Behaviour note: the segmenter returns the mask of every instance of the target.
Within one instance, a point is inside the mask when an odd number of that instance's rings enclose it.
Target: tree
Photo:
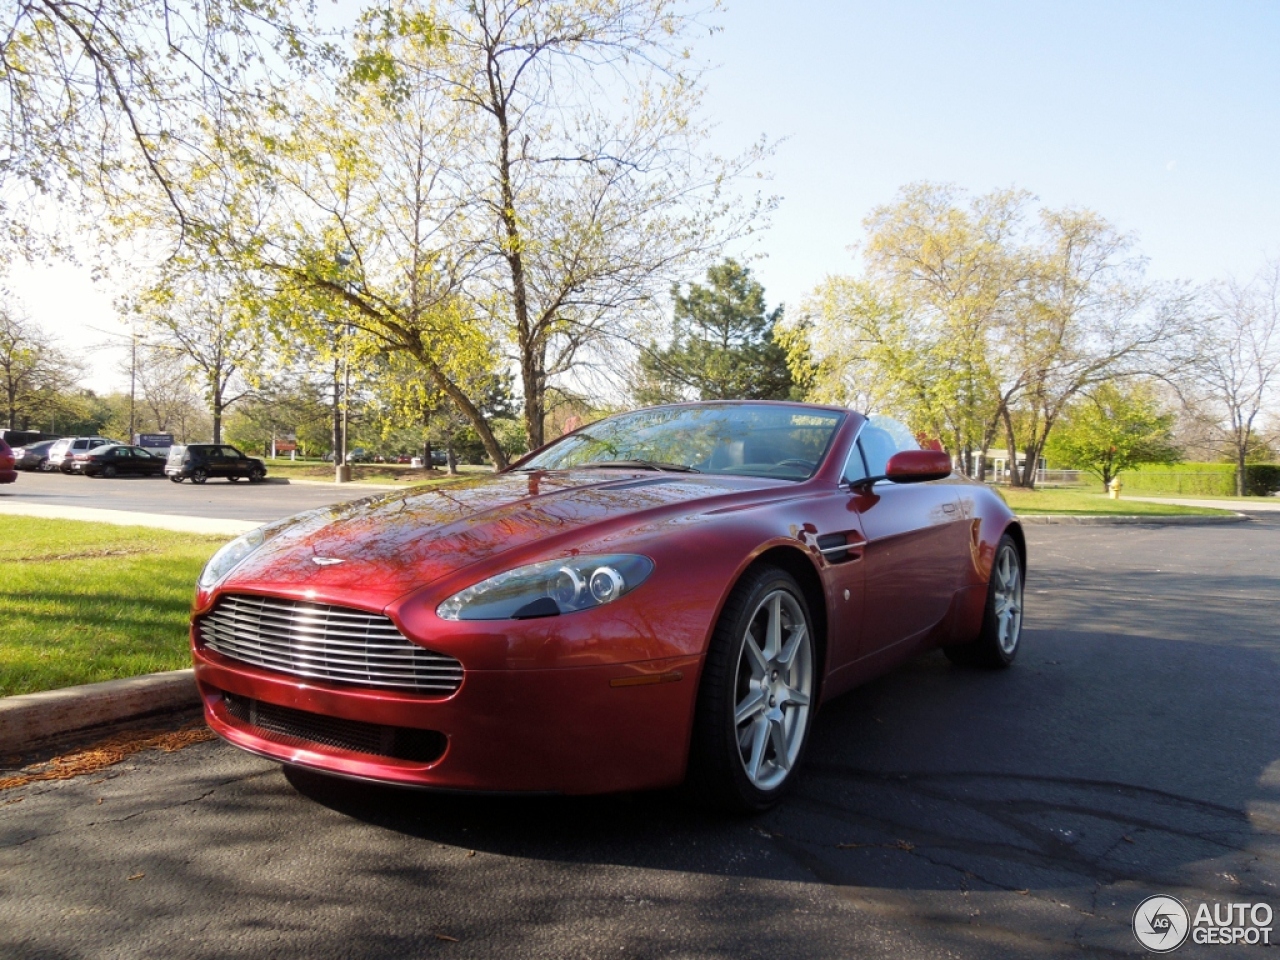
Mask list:
[[[1029,254],[1027,295],[1000,331],[1002,382],[1005,400],[1000,409],[1006,432],[1012,485],[1034,487],[1037,464],[1056,422],[1071,401],[1083,391],[1127,374],[1157,372],[1163,366],[1158,354],[1167,340],[1176,333],[1185,315],[1185,300],[1176,289],[1162,295],[1143,281],[1145,261],[1131,254],[1133,241],[1090,210],[1041,210],[1037,243]],[[1020,472],[1014,453],[1021,445],[1025,460]]]
[[[702,83],[685,46],[697,23],[669,0],[600,0],[572,5],[552,0],[477,0],[438,7],[442,43],[419,62],[396,61],[396,74],[409,84],[444,91],[456,107],[453,165],[465,172],[466,224],[478,267],[467,291],[475,308],[513,350],[519,376],[528,448],[543,445],[547,391],[555,379],[572,371],[585,355],[626,332],[626,319],[657,304],[660,289],[676,275],[717,255],[726,242],[749,231],[768,204],[738,204],[728,187],[762,155],[759,149],[725,162],[706,151],[708,131],[697,118]]]
[[[156,433],[174,434],[181,442],[201,439],[208,434],[199,431],[209,427],[208,417],[201,409],[201,401],[193,386],[191,372],[182,353],[170,347],[140,344],[130,370],[142,409],[142,416],[136,419],[140,422],[146,420]]]
[[[160,346],[181,354],[203,388],[212,420],[212,442],[221,443],[222,421],[227,410],[252,392],[249,377],[256,371],[264,351],[261,325],[253,314],[257,303],[253,292],[237,287],[237,281],[209,270],[185,269],[181,261],[172,261],[174,271],[142,294],[137,303],[140,321],[154,333]]]
[[[785,351],[774,336],[784,308],[766,309],[763,286],[751,276],[751,271],[730,258],[706,271],[707,286],[692,283],[684,294],[678,284],[671,289],[674,308],[671,341],[662,349],[653,344],[640,358],[640,373],[647,386],[636,392],[641,403],[670,402],[691,399],[789,399],[794,386]]]
[[[1098,477],[1105,487],[1124,471],[1145,463],[1171,464],[1181,459],[1181,452],[1174,442],[1172,432],[1175,416],[1161,411],[1151,386],[1140,381],[1127,384],[1103,383],[1091,390],[1088,396],[1068,407],[1062,423],[1049,439],[1046,450],[1054,460],[1070,468],[1084,469]]]
[[[1143,261],[1130,253],[1131,241],[1089,210],[1040,210],[1030,217],[1031,196],[1021,191],[998,191],[975,199],[952,187],[913,183],[868,218],[864,277],[829,277],[804,303],[810,336],[791,347],[807,346],[817,364],[814,390],[855,395],[904,415],[918,431],[942,439],[969,472],[983,472],[986,452],[1002,428],[1011,452],[1022,448],[1030,465],[1036,463],[1061,412],[1081,391],[1112,378],[1143,371],[1183,316],[1179,297],[1160,297],[1142,281]],[[1035,470],[1013,471],[1012,483],[1034,486]]]
[[[1268,264],[1246,284],[1233,281],[1218,284],[1209,291],[1208,315],[1196,328],[1194,338],[1186,347],[1187,362],[1183,372],[1184,386],[1189,395],[1198,395],[1207,407],[1216,411],[1219,431],[1232,452],[1237,469],[1237,496],[1245,494],[1246,466],[1259,418],[1280,381],[1280,259]]]
[[[144,193],[155,191],[182,232],[190,228],[190,182],[183,177],[184,158],[201,152],[206,133],[231,117],[245,123],[272,102],[281,71],[328,54],[328,46],[314,43],[292,0],[25,0],[0,7],[0,110],[6,119],[0,132],[0,183],[10,201],[19,189],[66,198],[76,189],[96,195],[120,210]],[[28,224],[16,219],[6,203],[0,209],[10,240],[41,251]]]
[[[10,307],[0,307],[0,401],[4,402],[3,416],[8,429],[25,429],[42,420],[58,406],[58,394],[75,384],[82,374],[81,368],[76,364],[47,337],[34,322],[19,315]]]

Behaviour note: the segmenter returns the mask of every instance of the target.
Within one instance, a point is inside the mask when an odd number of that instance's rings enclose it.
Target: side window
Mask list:
[[[886,472],[888,460],[896,453],[902,450],[917,450],[919,446],[910,430],[901,422],[893,418],[877,415],[869,418],[867,423],[860,432],[858,440],[870,477],[883,476]]]
[[[855,444],[847,459],[842,478],[842,484],[852,484],[869,476],[866,469],[860,444]]]
[[[868,424],[860,433],[858,444],[862,452],[870,476],[879,477],[885,474],[888,460],[897,450],[892,435],[878,427]]]

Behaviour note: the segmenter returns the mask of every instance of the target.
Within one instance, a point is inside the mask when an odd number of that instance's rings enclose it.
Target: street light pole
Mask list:
[[[137,336],[136,327],[131,330],[131,376],[130,391],[129,444],[135,443],[135,402],[137,355]]]
[[[344,326],[341,339],[342,389],[340,429],[335,457],[335,482],[343,483],[351,481],[351,469],[347,461],[348,418],[350,381],[350,344],[351,326],[348,322]],[[352,254],[341,251],[334,256],[340,271],[345,271],[352,261]],[[346,279],[341,279],[340,283],[345,291]]]

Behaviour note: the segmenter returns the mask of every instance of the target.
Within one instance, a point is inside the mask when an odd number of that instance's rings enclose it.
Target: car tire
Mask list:
[[[118,473],[117,468],[111,465],[106,465],[100,472],[102,477],[110,479],[115,478]]]
[[[228,476],[228,480],[233,483],[238,482],[241,478],[241,476],[237,474],[232,474]]]
[[[251,470],[248,476],[251,483],[257,483],[262,482],[265,478],[265,470],[261,467],[254,466]]]
[[[811,618],[802,589],[788,573],[775,567],[762,567],[747,573],[732,591],[714,631],[702,673],[693,730],[688,786],[699,801],[719,809],[742,813],[759,813],[775,805],[793,784],[806,747],[816,702],[818,660]]]
[[[982,626],[977,637],[968,643],[944,646],[944,653],[954,664],[999,669],[1011,666],[1018,653],[1021,638],[1024,578],[1021,553],[1012,537],[1005,533],[997,545],[990,576]]]
[[[191,472],[191,481],[196,484],[204,484],[208,478],[207,471],[201,468],[197,468]]]
[[[177,484],[181,484],[183,478],[178,475],[172,475],[168,477],[172,482]]]
[[[38,469],[42,472],[52,472],[56,466],[47,459],[45,459],[40,462]]]

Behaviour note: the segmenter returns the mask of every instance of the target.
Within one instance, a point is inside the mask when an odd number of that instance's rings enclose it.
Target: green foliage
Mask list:
[[[64,393],[80,374],[79,366],[53,343],[34,322],[20,315],[15,300],[6,296],[6,303],[0,303],[0,425],[15,429],[28,429],[58,420],[59,415],[67,412],[69,398]]]
[[[1141,279],[1142,262],[1129,254],[1130,240],[1089,210],[1039,210],[1032,216],[1034,198],[1022,191],[1004,190],[976,197],[950,186],[921,183],[906,185],[890,203],[871,211],[862,277],[828,277],[802,304],[808,336],[789,338],[792,362],[815,372],[808,396],[902,416],[918,431],[939,438],[964,460],[990,447],[1000,433],[1033,464],[1067,405],[1080,393],[1123,372],[1129,359],[1159,343],[1171,321],[1169,313],[1147,307],[1150,299]],[[1018,482],[1033,483],[1034,473]]]
[[[1233,496],[1236,492],[1234,464],[1187,462],[1169,466],[1139,466],[1127,472],[1123,480],[1125,492],[1133,494],[1160,494],[1192,497],[1199,496]]]
[[[1143,466],[1126,473],[1124,480],[1126,492],[1186,496],[1232,497],[1237,495],[1236,466],[1230,463],[1188,462],[1169,467]],[[1280,464],[1247,464],[1244,488],[1246,496],[1269,496],[1280,490]]]
[[[1268,496],[1280,491],[1280,464],[1273,463],[1267,464],[1254,463],[1246,465],[1245,496]]]
[[[1056,462],[1070,468],[1086,470],[1099,478],[1104,486],[1121,473],[1142,464],[1171,464],[1180,460],[1181,454],[1172,437],[1173,415],[1162,413],[1151,389],[1142,383],[1122,385],[1105,383],[1093,390],[1088,397],[1070,407],[1065,419],[1049,439],[1045,452]]]
[[[774,336],[784,311],[781,306],[767,312],[763,286],[753,278],[749,269],[730,259],[707,270],[707,285],[691,284],[686,293],[673,286],[674,316],[671,342],[664,349],[653,345],[641,357],[642,384],[636,391],[638,401],[647,404],[694,399],[791,399],[795,388],[785,348]]]

